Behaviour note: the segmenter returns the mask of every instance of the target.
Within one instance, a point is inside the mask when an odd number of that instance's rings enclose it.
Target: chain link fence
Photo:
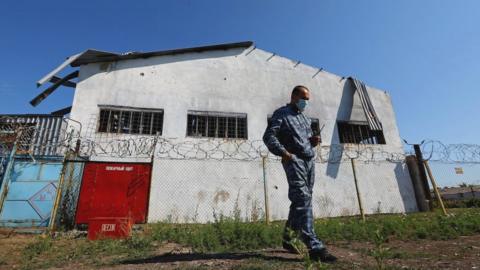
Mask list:
[[[288,185],[284,169],[278,157],[270,155],[261,142],[202,140],[189,142],[158,139],[153,158],[153,170],[149,209],[149,221],[194,222],[214,221],[218,214],[239,217],[247,221],[267,217],[271,220],[287,219],[290,205],[288,197]],[[408,172],[401,153],[389,153],[379,148],[375,151],[365,146],[352,146],[348,148],[344,146],[323,146],[318,149],[319,153],[315,159],[316,175],[312,201],[315,217],[325,217],[359,215],[360,211],[360,200],[365,214],[411,212],[416,210],[415,199]],[[356,166],[357,176],[356,182],[352,166]]]
[[[287,219],[290,204],[286,176],[280,160],[268,152],[262,141],[203,139],[179,139],[156,136],[112,136],[101,134],[93,136],[81,136],[81,129],[68,122],[62,126],[61,137],[44,142],[34,140],[39,133],[38,126],[12,121],[0,121],[0,165],[0,173],[5,170],[9,154],[16,146],[15,155],[29,155],[33,161],[40,156],[35,154],[36,149],[55,149],[56,153],[69,156],[64,159],[62,173],[58,188],[60,192],[55,206],[56,222],[67,228],[73,227],[84,162],[92,161],[121,162],[143,162],[152,164],[152,173],[148,209],[148,222],[162,221],[195,223],[212,221],[223,216],[233,217],[246,221]],[[315,162],[315,183],[312,201],[315,217],[329,217],[359,215],[362,211],[366,214],[413,212],[417,210],[414,192],[406,164],[404,151],[392,151],[388,146],[356,145],[343,144],[339,145],[325,145],[318,147]],[[459,185],[473,186],[472,196],[476,196],[476,185],[480,183],[480,147],[476,145],[444,145],[439,142],[429,141],[421,145],[425,159],[429,160],[440,187]]]

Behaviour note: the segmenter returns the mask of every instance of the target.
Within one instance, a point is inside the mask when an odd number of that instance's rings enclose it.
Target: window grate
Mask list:
[[[123,109],[116,106],[115,108],[101,107],[100,110],[97,132],[121,134],[133,134],[154,135],[158,134],[161,135],[163,131],[163,110],[151,110],[133,109],[129,107],[128,109]]]
[[[365,144],[386,144],[385,138],[382,130],[371,130],[368,125],[368,123],[361,123],[341,122],[337,122],[338,130],[339,133],[340,143]]]
[[[229,113],[201,112],[194,112],[190,111],[187,116],[187,136],[196,137],[225,138],[246,139],[248,138],[247,125],[247,118],[246,114],[233,114],[229,115]]]

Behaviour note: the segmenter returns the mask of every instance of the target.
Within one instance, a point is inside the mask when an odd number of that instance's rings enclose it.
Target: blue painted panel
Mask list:
[[[6,199],[9,200],[28,200],[43,188],[47,185],[51,184],[48,182],[10,182],[9,186],[9,190]]]
[[[48,226],[51,213],[56,196],[58,182],[62,168],[62,164],[57,161],[49,163],[41,162],[35,162],[15,161],[12,171],[8,180],[8,193],[4,205],[0,214],[0,226],[26,227],[37,226]]]
[[[2,222],[20,220],[36,220],[40,221],[41,217],[37,213],[31,206],[27,201],[5,201],[4,208],[0,216],[0,223]]]
[[[13,170],[11,173],[10,178],[14,181],[32,181],[37,179],[40,167],[40,166],[37,165],[33,163],[21,162],[15,162],[15,165],[13,166]]]
[[[51,164],[43,164],[41,168],[39,177],[38,179],[42,181],[58,181],[60,173],[61,173],[62,165],[61,163]]]

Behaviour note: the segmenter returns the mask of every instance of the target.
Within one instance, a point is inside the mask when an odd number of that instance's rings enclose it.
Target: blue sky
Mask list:
[[[387,90],[392,97],[402,138],[415,142],[425,139],[437,139],[447,143],[480,143],[480,121],[476,118],[480,113],[480,83],[480,1],[472,0],[455,1],[429,0],[416,1],[412,0],[392,1],[379,0],[359,1],[334,0],[328,1],[224,1],[38,1],[2,0],[0,4],[0,113],[47,113],[70,105],[74,91],[69,88],[59,89],[35,109],[27,102],[42,90],[36,88],[35,82],[70,55],[91,48],[116,52],[158,50],[248,40],[255,41],[258,47],[338,74],[356,76],[371,86]]]

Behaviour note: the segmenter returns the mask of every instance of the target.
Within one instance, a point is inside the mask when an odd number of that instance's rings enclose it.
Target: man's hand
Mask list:
[[[293,157],[293,155],[287,151],[285,151],[285,152],[282,156],[282,163],[284,163],[290,161]]]
[[[315,147],[320,143],[321,143],[321,139],[320,136],[311,136],[313,137],[309,137],[311,138],[309,139],[312,146]]]

